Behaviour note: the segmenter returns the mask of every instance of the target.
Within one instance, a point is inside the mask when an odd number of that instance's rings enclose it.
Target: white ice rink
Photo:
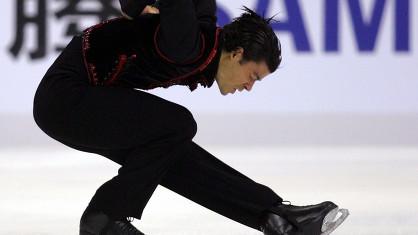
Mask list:
[[[327,200],[331,200],[350,210],[351,214],[347,221],[332,235],[418,235],[418,148],[388,147],[249,147],[235,147],[203,146],[211,153],[258,182],[268,186],[285,199],[296,205],[312,204]],[[59,148],[21,149],[0,149],[0,235],[78,235],[78,223],[82,212],[97,188],[117,173],[118,165],[98,155],[84,153],[64,147]],[[145,210],[141,221],[135,220],[134,224],[147,235],[198,235],[202,234],[221,235],[255,235],[261,233],[221,216],[162,187],[158,186]]]

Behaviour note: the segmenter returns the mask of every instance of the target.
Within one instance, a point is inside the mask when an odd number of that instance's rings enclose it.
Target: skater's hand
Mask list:
[[[159,14],[159,9],[155,7],[148,5],[147,5],[141,13],[141,15],[146,14]]]
[[[155,7],[148,5],[147,5],[141,13],[140,15],[149,14],[159,14],[159,9]],[[128,15],[122,11],[122,16],[127,19],[132,20],[133,20],[133,17],[132,17]]]

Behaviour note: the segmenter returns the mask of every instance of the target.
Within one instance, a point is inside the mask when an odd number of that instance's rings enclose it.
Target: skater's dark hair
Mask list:
[[[270,24],[274,17],[268,18],[262,17],[250,9],[244,6],[242,10],[245,11],[241,16],[233,19],[232,23],[228,24],[223,27],[224,42],[223,49],[228,52],[232,52],[240,47],[244,49],[243,62],[249,61],[260,62],[265,61],[271,73],[273,73],[277,69],[281,62],[282,57],[281,54],[281,45]]]

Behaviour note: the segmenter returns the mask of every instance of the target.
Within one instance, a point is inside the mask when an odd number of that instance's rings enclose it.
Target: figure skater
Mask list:
[[[99,154],[121,165],[116,176],[99,187],[80,219],[79,235],[142,235],[143,233],[131,224],[133,218],[140,219],[144,208],[158,185],[165,187],[217,213],[268,235],[328,235],[347,217],[349,212],[328,201],[312,206],[294,206],[284,202],[272,189],[256,182],[216,158],[193,141],[197,129],[197,125],[190,111],[182,106],[144,91],[158,87],[168,88],[174,85],[187,85],[192,92],[199,84],[204,87],[211,87],[215,80],[222,95],[244,90],[250,91],[256,81],[260,81],[277,69],[282,59],[280,43],[270,25],[272,18],[265,19],[246,7],[241,16],[222,28],[216,26],[216,0],[120,0],[123,16],[100,23],[87,29],[80,35],[75,36],[45,74],[35,94],[33,114],[37,124],[47,135],[69,147],[82,151]]]

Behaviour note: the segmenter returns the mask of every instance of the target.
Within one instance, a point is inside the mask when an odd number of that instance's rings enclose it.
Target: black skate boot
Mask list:
[[[268,213],[263,217],[262,218],[262,224],[260,228],[264,235],[296,235],[296,228],[291,225],[288,221],[277,215],[272,213]]]
[[[113,220],[105,214],[100,212],[85,212],[81,218],[80,223],[80,235],[145,235],[133,226],[130,222],[133,222],[126,219],[118,220]]]
[[[328,235],[332,232],[346,219],[349,214],[348,210],[344,209],[339,209],[338,206],[331,202],[327,201],[316,205],[304,206],[297,206],[281,204],[270,209],[271,213],[267,213],[261,226],[261,231],[263,231],[265,235]],[[341,215],[337,218],[338,213]]]

